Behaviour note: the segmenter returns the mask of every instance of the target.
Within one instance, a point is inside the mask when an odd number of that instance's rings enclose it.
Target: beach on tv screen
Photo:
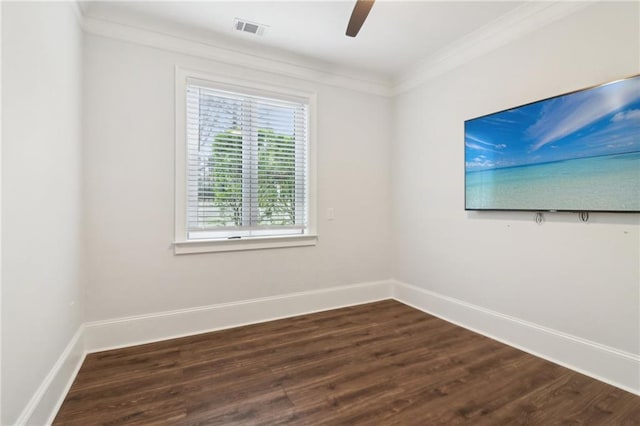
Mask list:
[[[640,75],[630,78],[552,98],[465,121],[465,205],[467,210],[601,211],[640,212]]]

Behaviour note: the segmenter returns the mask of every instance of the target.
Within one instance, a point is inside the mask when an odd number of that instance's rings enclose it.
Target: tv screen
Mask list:
[[[511,210],[593,212],[640,212],[640,75],[562,95],[465,121],[465,210]]]

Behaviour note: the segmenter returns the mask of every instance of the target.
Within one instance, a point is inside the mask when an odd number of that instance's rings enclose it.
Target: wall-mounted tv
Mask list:
[[[509,210],[595,212],[640,212],[640,75],[569,93],[465,121],[465,210]]]

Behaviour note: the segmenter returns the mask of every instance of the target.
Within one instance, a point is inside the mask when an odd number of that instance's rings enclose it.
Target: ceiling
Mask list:
[[[116,22],[185,37],[194,36],[210,40],[216,45],[265,55],[286,54],[363,71],[380,78],[393,79],[403,74],[409,67],[441,51],[458,40],[524,4],[516,1],[406,1],[378,0],[374,5],[364,25],[356,38],[345,37],[345,30],[355,1],[217,1],[204,2],[138,1],[123,2],[109,1],[94,1],[81,3],[83,14],[88,17]],[[239,32],[233,28],[235,17],[269,26],[262,36]]]

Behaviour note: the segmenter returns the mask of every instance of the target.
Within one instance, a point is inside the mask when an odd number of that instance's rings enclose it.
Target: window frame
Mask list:
[[[291,247],[308,246],[317,244],[316,215],[316,110],[317,96],[316,92],[297,88],[269,85],[258,82],[223,76],[176,66],[175,71],[175,131],[174,208],[174,254],[181,254]],[[250,95],[298,100],[303,99],[308,104],[307,167],[306,195],[307,215],[307,227],[302,235],[254,236],[231,239],[187,239],[187,209],[188,205],[187,176],[187,157],[188,143],[186,131],[187,120],[186,103],[187,83],[193,81],[214,88]]]

